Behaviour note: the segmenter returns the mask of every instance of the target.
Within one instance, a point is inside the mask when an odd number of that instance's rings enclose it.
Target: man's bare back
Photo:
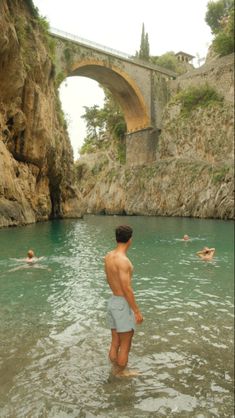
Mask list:
[[[108,283],[114,295],[119,296],[126,296],[123,290],[123,286],[121,282],[122,270],[126,271],[129,277],[130,283],[133,270],[133,267],[130,261],[126,255],[121,253],[115,249],[107,254],[105,258],[105,269]]]
[[[114,296],[123,296],[127,301],[135,316],[136,323],[142,323],[143,319],[142,315],[136,303],[133,290],[131,284],[133,268],[132,264],[126,255],[127,247],[126,249],[126,244],[119,243],[116,249],[108,253],[105,257],[105,270],[107,278],[108,283],[112,291]]]

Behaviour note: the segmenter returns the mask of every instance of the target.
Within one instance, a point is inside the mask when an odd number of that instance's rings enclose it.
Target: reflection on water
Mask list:
[[[233,417],[233,411],[233,249],[232,226],[230,222],[185,219],[130,217],[88,217],[79,221],[60,221],[20,228],[0,231],[1,258],[0,263],[0,328],[1,336],[0,359],[0,416],[6,418],[67,417],[82,418],[183,417]],[[135,334],[129,362],[131,367],[141,371],[141,375],[131,379],[113,377],[106,357],[111,334],[106,325],[106,302],[110,293],[105,282],[103,270],[103,255],[114,246],[113,231],[115,226],[123,222],[131,224],[134,228],[133,246],[128,253],[134,265],[134,279],[133,284],[138,302],[146,318]],[[23,257],[29,246],[35,249],[39,256],[44,256],[38,269],[33,268],[14,270],[17,265],[15,258]],[[216,247],[216,254],[212,262],[202,262],[194,253],[206,245]],[[189,242],[182,242],[180,238],[187,232],[192,238]]]

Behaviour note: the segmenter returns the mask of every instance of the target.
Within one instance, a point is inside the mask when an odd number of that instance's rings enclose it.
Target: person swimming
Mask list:
[[[14,259],[15,261],[20,262],[20,265],[17,266],[7,271],[8,272],[13,272],[19,270],[30,268],[35,267],[33,268],[42,269],[46,269],[49,271],[51,271],[51,269],[44,265],[42,265],[38,262],[45,258],[44,256],[40,257],[36,257],[34,251],[30,249],[27,253],[27,257],[22,259]],[[23,261],[23,265],[22,263]]]
[[[204,247],[203,250],[199,251],[196,253],[202,260],[207,261],[208,261],[212,260],[213,257],[215,252],[215,248],[212,248]]]
[[[188,241],[190,239],[188,235],[186,234],[185,234],[182,239],[184,241]]]
[[[24,259],[24,261],[26,261],[28,263],[34,263],[38,261],[39,259],[37,256],[36,258],[33,250],[28,250],[27,254],[27,258]]]

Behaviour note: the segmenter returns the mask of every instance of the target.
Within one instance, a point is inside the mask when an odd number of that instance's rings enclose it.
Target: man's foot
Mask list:
[[[141,373],[140,371],[136,370],[130,370],[126,369],[122,370],[115,368],[117,369],[113,369],[113,372],[114,376],[119,377],[135,377],[140,375]]]

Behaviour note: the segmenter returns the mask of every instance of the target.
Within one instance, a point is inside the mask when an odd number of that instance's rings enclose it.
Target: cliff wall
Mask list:
[[[0,150],[0,226],[20,225],[45,220],[54,217],[80,216],[81,212],[77,198],[79,193],[74,187],[73,154],[60,107],[57,90],[54,78],[55,69],[51,58],[52,50],[43,27],[44,21],[35,14],[31,1],[15,0],[1,0],[0,5]]]

